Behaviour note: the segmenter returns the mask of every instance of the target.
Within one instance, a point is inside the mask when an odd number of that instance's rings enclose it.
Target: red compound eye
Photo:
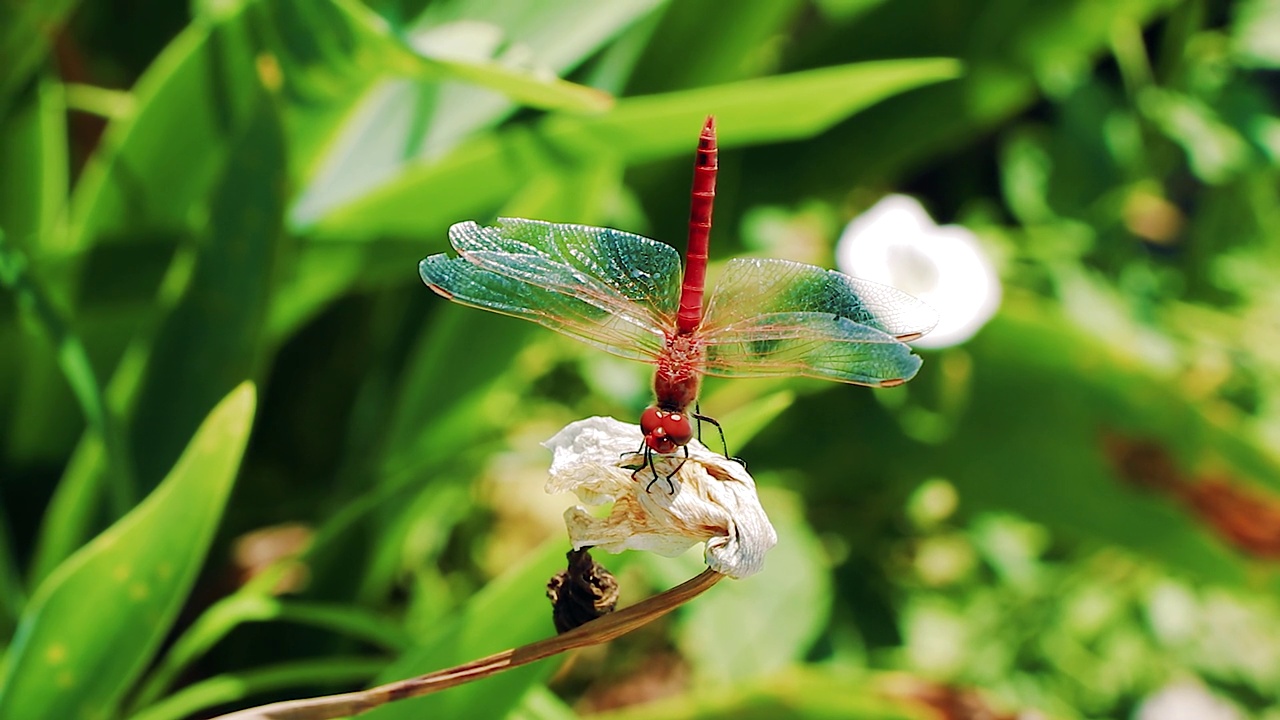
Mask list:
[[[684,446],[693,439],[693,430],[688,417],[682,413],[672,413],[660,419],[666,435],[676,446]]]
[[[642,414],[640,421],[642,432],[645,436],[650,436],[661,426],[664,415],[657,407],[648,407]]]
[[[646,445],[655,452],[662,454],[671,454],[678,448],[688,443],[692,437],[692,429],[687,416],[678,412],[672,413],[653,406],[643,411],[640,423]]]
[[[655,452],[662,455],[666,455],[674,453],[678,446],[669,438],[663,435],[650,435],[645,438],[646,445]]]

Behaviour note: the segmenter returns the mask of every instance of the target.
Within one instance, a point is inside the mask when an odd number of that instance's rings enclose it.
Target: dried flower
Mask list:
[[[580,505],[565,510],[565,522],[574,548],[597,547],[616,554],[626,549],[647,550],[667,556],[679,555],[697,542],[706,542],[704,557],[709,568],[730,577],[741,578],[761,571],[765,553],[776,544],[777,536],[759,501],[754,481],[741,463],[711,451],[698,441],[689,442],[687,460],[682,453],[668,456],[653,455],[653,467],[646,466],[640,452],[642,435],[640,427],[602,416],[574,422],[543,444],[555,453],[546,488],[547,493],[574,492],[585,505],[614,504],[607,518],[596,518]]]

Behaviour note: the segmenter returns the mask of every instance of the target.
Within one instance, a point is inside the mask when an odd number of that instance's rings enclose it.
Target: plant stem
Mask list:
[[[666,614],[710,588],[725,576],[708,568],[699,575],[667,591],[624,609],[592,621],[568,632],[516,648],[507,650],[454,667],[356,692],[269,704],[220,716],[213,720],[330,720],[358,715],[390,702],[426,695],[537,661],[569,650],[607,642],[642,626]]]

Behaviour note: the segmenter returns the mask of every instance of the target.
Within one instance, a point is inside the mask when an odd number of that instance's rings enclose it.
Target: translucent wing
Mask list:
[[[481,227],[473,222],[458,223],[449,230],[450,240],[460,257],[450,258],[443,254],[430,256],[420,263],[420,274],[428,287],[456,302],[530,320],[623,357],[645,360],[656,356],[663,346],[666,331],[674,326],[681,280],[680,254],[666,244],[611,229],[503,218],[493,227]]]
[[[813,266],[781,260],[743,259],[730,261],[713,292],[701,331],[706,354],[706,374],[737,377],[791,375],[806,376],[867,385],[894,385],[913,377],[921,362],[902,341],[922,336],[936,324],[936,313],[925,304],[901,291]]]

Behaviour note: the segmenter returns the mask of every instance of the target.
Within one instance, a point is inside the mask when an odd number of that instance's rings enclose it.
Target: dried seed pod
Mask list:
[[[554,576],[548,581],[547,594],[553,605],[553,622],[558,633],[563,633],[604,615],[613,612],[618,601],[619,589],[616,578],[605,568],[593,560],[587,548],[567,552],[568,567]]]

